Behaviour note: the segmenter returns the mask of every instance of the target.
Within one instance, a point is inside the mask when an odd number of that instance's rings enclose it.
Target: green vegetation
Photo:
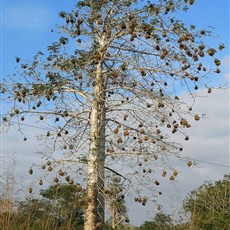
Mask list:
[[[140,226],[139,230],[144,230],[157,229],[161,230],[160,229],[164,230],[162,229],[172,229],[173,223],[172,225],[172,220],[170,216],[163,213],[157,213],[153,220],[151,221],[145,221],[143,225]]]
[[[230,229],[230,174],[224,176],[224,179],[217,181],[213,184],[210,182],[206,182],[202,185],[196,190],[191,192],[188,198],[186,198],[184,208],[187,213],[190,213],[191,217],[190,225],[194,227],[190,229],[198,229],[207,230],[212,229],[221,230]]]
[[[192,230],[200,229],[205,230],[225,230],[230,229],[230,175],[225,175],[223,179],[214,183],[206,182],[196,190],[191,192],[188,197],[184,200],[184,214],[190,214],[190,219],[181,223],[174,224],[171,216],[160,211],[156,214],[152,220],[146,221],[139,227],[135,227],[125,222],[127,215],[127,208],[124,199],[121,199],[120,191],[123,189],[118,179],[113,177],[113,181],[108,189],[110,196],[110,201],[109,205],[111,208],[110,217],[105,224],[104,230]],[[59,184],[50,187],[45,190],[40,190],[41,198],[37,199],[31,198],[17,204],[8,212],[1,210],[0,217],[0,229],[6,230],[18,230],[22,229],[39,230],[48,229],[67,230],[82,230],[84,223],[84,206],[85,192],[80,185],[67,185]],[[1,200],[1,207],[9,207],[10,201],[5,201]]]
[[[84,219],[83,220],[84,208],[84,192],[79,185],[60,185],[51,186],[45,190],[41,190],[40,195],[43,197],[38,199],[32,198],[28,198],[24,201],[20,202],[9,212],[1,213],[1,222],[0,229],[8,229],[4,226],[7,219],[9,229],[13,230],[20,229],[40,230],[47,229],[56,229],[60,230],[73,229],[79,230],[83,229]]]

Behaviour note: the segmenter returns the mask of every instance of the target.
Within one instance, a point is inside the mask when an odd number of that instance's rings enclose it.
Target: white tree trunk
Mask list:
[[[105,151],[105,95],[103,91],[102,66],[100,62],[97,67],[96,78],[96,82],[94,90],[94,100],[92,106],[90,120],[90,146],[88,160],[88,168],[87,191],[87,204],[85,212],[85,221],[84,230],[90,230],[103,229],[104,219],[104,199],[103,195],[104,187],[104,173]]]

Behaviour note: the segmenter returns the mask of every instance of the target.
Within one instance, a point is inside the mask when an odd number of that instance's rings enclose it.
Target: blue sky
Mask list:
[[[2,29],[2,61],[3,67],[2,71],[3,75],[11,73],[15,64],[14,56],[19,56],[23,59],[30,60],[33,55],[39,50],[45,50],[48,45],[53,41],[55,41],[56,34],[50,33],[51,28],[55,29],[57,23],[62,22],[56,15],[63,9],[67,11],[71,9],[75,1],[71,0],[66,1],[56,0],[40,0],[38,1],[24,0],[19,1],[13,0],[2,1],[2,2],[2,21],[1,25]],[[193,5],[187,14],[183,14],[182,17],[189,23],[197,25],[201,28],[211,26],[215,28],[215,32],[221,36],[220,42],[223,42],[226,46],[226,48],[221,55],[229,55],[229,0],[197,0],[197,3]]]
[[[222,178],[223,174],[230,171],[225,167],[209,164],[210,163],[225,165],[229,165],[229,90],[222,91],[216,91],[207,98],[202,98],[197,101],[196,109],[201,113],[208,114],[206,118],[202,120],[200,124],[194,123],[189,135],[191,136],[191,141],[184,143],[184,155],[198,160],[198,166],[187,169],[182,165],[178,165],[180,172],[177,182],[173,185],[166,182],[162,185],[164,189],[168,191],[170,200],[162,200],[163,203],[172,203],[170,199],[176,199],[174,187],[177,191],[177,210],[181,201],[189,191],[197,187],[206,180],[214,180]],[[34,54],[38,51],[44,51],[55,39],[58,35],[49,31],[55,29],[57,24],[62,21],[57,16],[61,10],[69,11],[76,1],[70,0],[19,0],[1,0],[2,9],[1,22],[1,76],[5,77],[6,75],[14,73],[15,60],[15,56],[18,56],[25,60],[31,60]],[[214,27],[215,33],[221,37],[216,39],[216,43],[224,43],[226,47],[218,57],[223,63],[221,77],[223,82],[229,83],[229,0],[197,0],[196,2],[186,14],[180,14],[188,23],[194,24],[201,28]],[[29,142],[26,147],[19,143],[22,143],[20,134],[17,135],[13,129],[9,134],[3,136],[1,150],[3,155],[16,156],[18,161],[24,163],[19,163],[18,173],[23,175],[26,169],[30,167],[31,161],[37,159],[30,153],[34,150],[33,142]],[[150,219],[154,213],[153,208],[149,207],[147,213],[143,209],[131,211],[131,219],[132,223],[138,225],[145,219]],[[166,206],[166,210],[170,213],[171,207]],[[134,218],[137,211],[139,218]],[[201,161],[210,162],[208,163],[202,163]]]

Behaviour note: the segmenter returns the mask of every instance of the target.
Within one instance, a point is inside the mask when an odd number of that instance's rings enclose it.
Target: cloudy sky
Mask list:
[[[197,164],[189,168],[184,164],[176,162],[179,174],[176,182],[172,183],[166,182],[162,184],[162,189],[168,192],[167,196],[170,201],[167,201],[165,197],[161,199],[166,209],[170,214],[173,202],[175,208],[179,211],[181,202],[188,192],[200,186],[204,181],[221,179],[223,175],[229,172],[229,92],[228,88],[229,82],[229,0],[197,0],[197,2],[186,15],[183,16],[187,22],[197,25],[201,28],[211,26],[215,28],[215,32],[220,35],[216,39],[217,43],[224,43],[226,48],[219,57],[223,64],[221,68],[222,73],[216,81],[218,85],[225,85],[226,90],[216,90],[207,97],[198,98],[193,109],[203,116],[200,122],[193,122],[191,131],[189,131],[190,141],[183,143],[184,147],[184,156],[193,159]],[[68,11],[74,3],[74,1],[48,0],[23,0],[19,1],[15,0],[2,1],[1,42],[1,76],[5,76],[14,72],[15,60],[15,56],[19,56],[25,60],[30,60],[35,53],[40,50],[45,50],[50,43],[55,40],[55,34],[51,34],[50,31],[59,22],[57,18],[57,13],[64,9]],[[5,166],[10,156],[14,156],[18,162],[16,171],[18,175],[23,177],[30,165],[38,159],[33,153],[35,148],[39,147],[34,145],[36,138],[31,138],[26,144],[22,143],[22,135],[14,129],[10,129],[8,133],[1,134],[1,157]],[[153,215],[155,209],[149,206],[148,210],[140,208],[130,210],[132,223],[138,225],[145,219],[150,219]],[[28,127],[31,137],[38,131]],[[3,113],[4,106],[1,104],[1,113]],[[24,179],[29,183],[29,178]],[[185,95],[184,100],[188,100]],[[201,95],[205,93],[200,91]]]

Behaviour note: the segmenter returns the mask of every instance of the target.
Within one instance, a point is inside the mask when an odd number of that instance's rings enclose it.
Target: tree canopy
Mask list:
[[[191,224],[194,228],[199,229],[222,229],[222,230],[230,228],[230,174],[224,176],[223,180],[219,180],[214,183],[206,182],[200,186],[197,190],[192,191],[189,195],[185,200],[184,205],[185,211],[191,215]]]
[[[163,229],[167,230],[172,229],[173,226],[171,217],[170,216],[160,212],[158,213],[157,213],[152,221],[146,221],[141,225],[139,229],[142,230],[158,229],[160,230],[160,229],[164,230]]]

